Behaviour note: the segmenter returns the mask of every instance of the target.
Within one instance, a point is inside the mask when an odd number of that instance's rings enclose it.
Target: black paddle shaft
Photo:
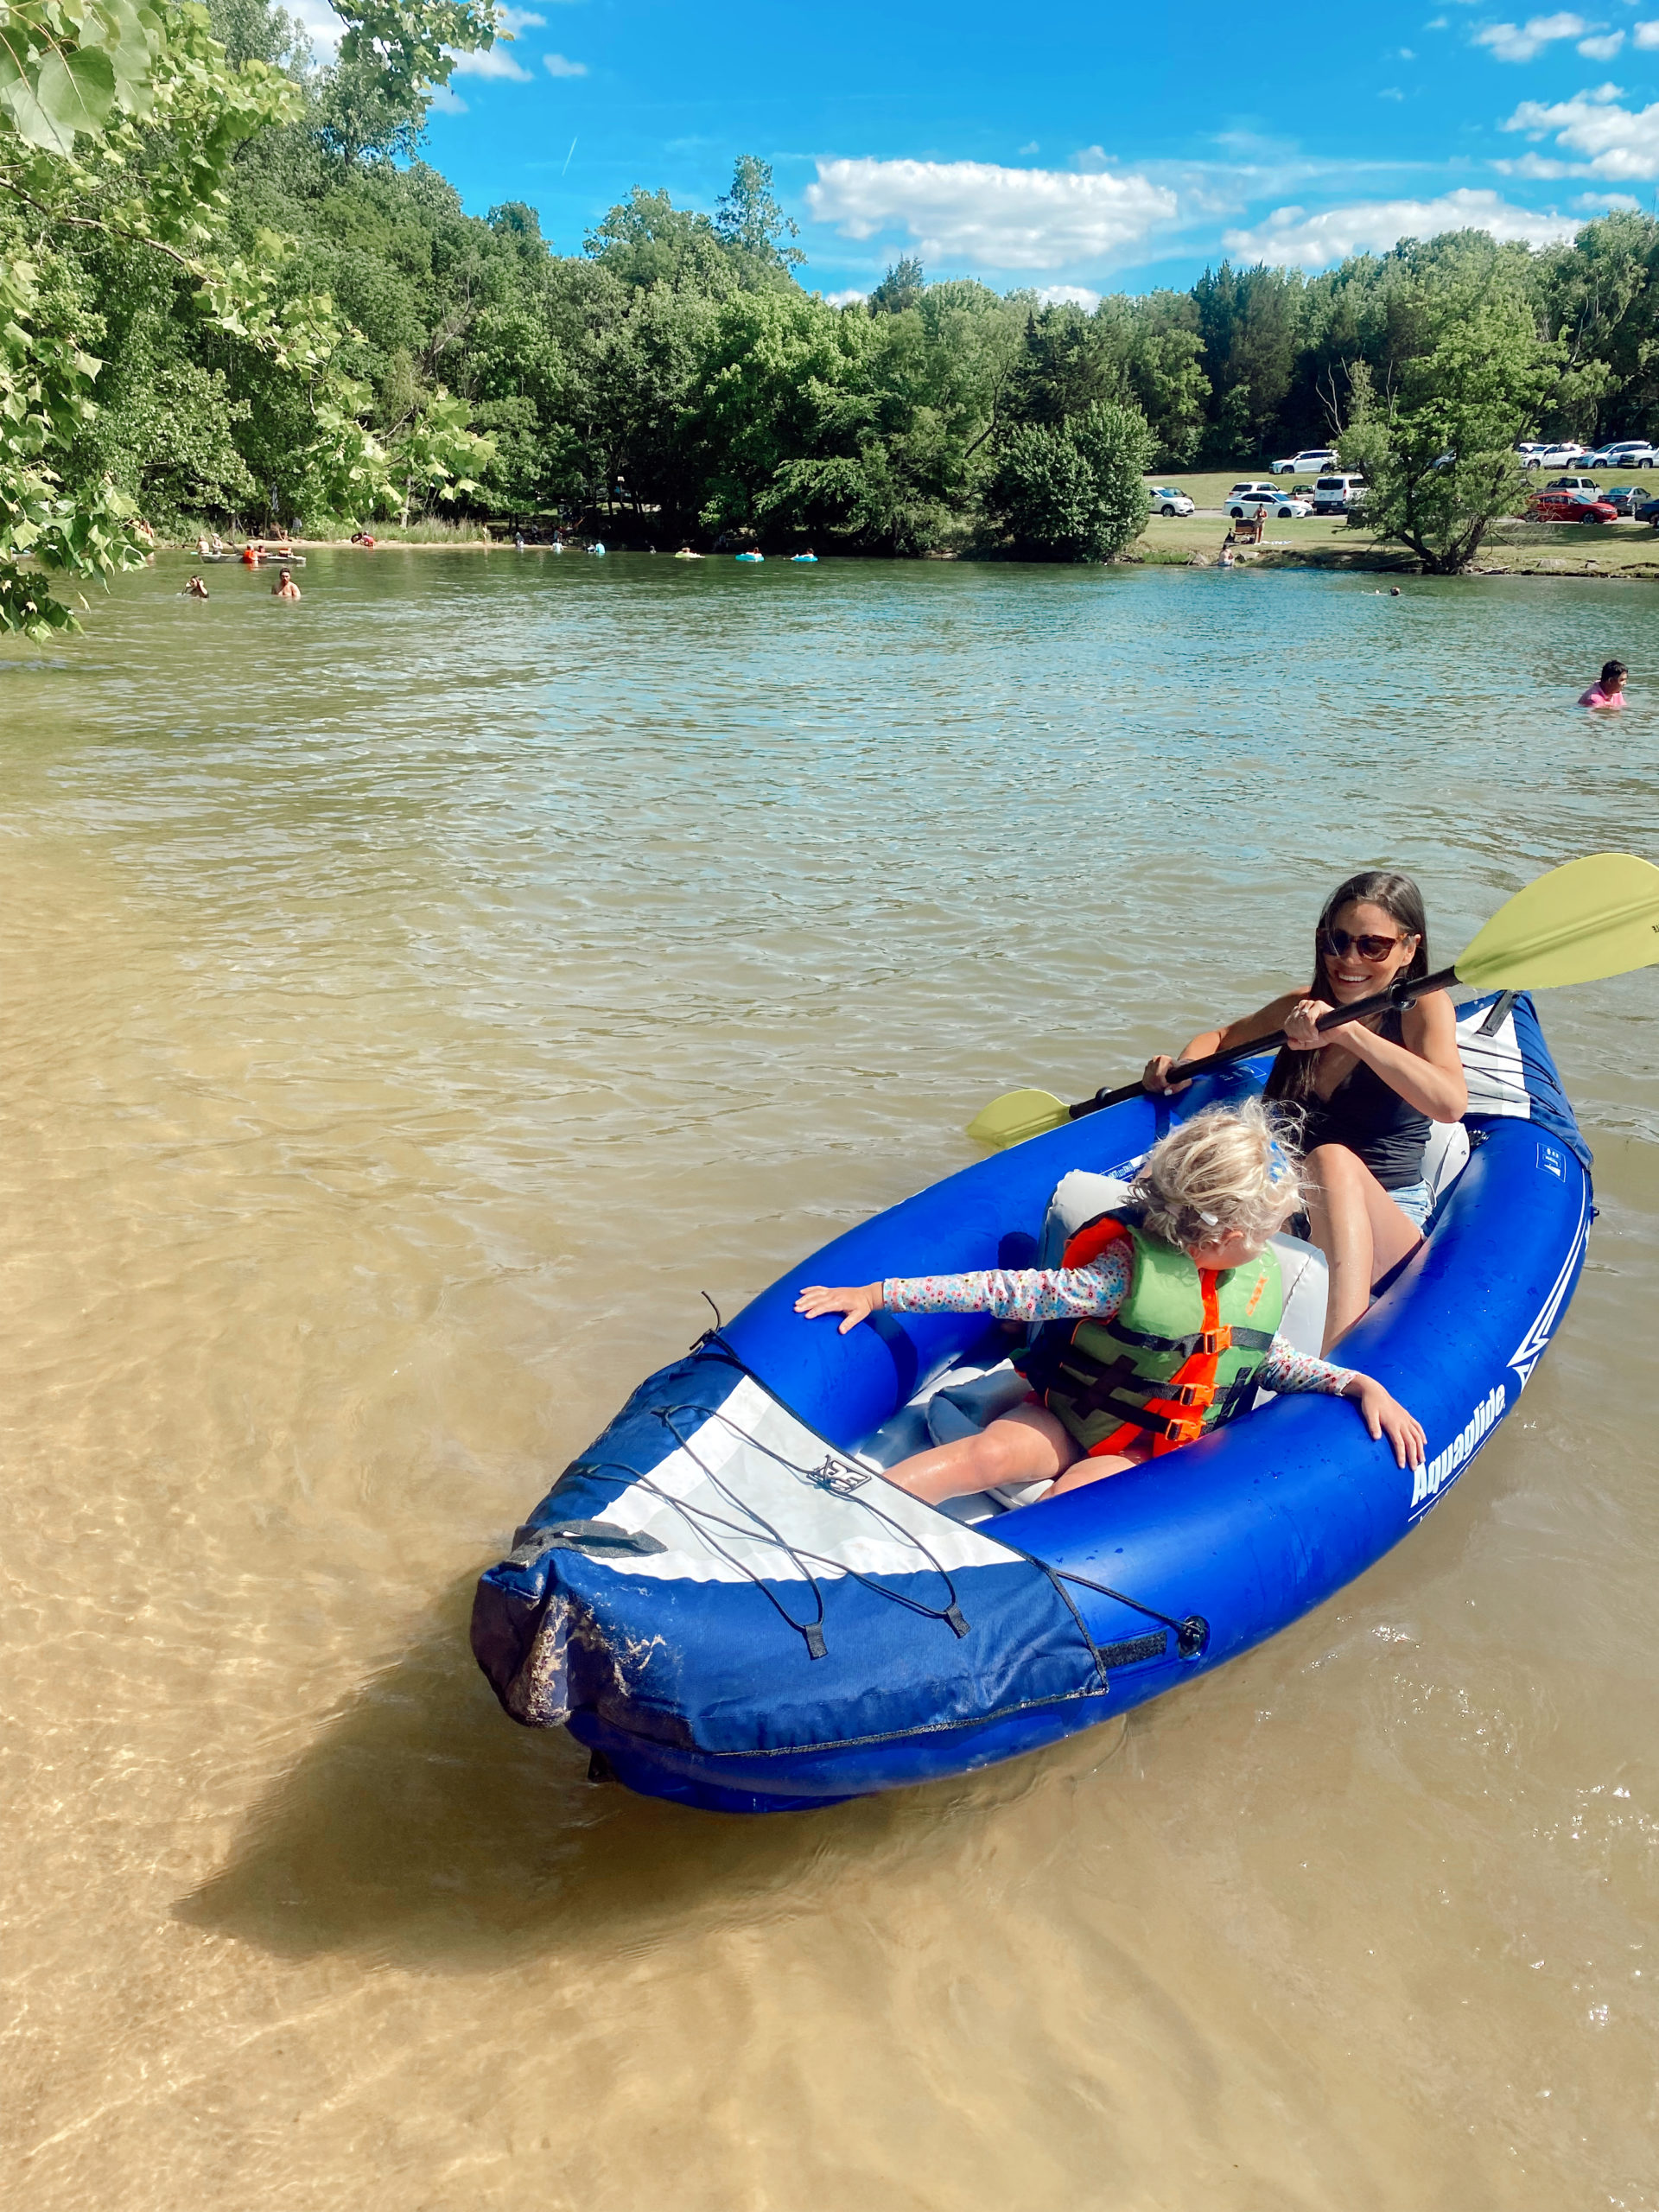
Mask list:
[[[1392,1008],[1403,1010],[1432,991],[1447,988],[1458,980],[1455,968],[1448,968],[1425,978],[1399,979],[1380,993],[1325,1014],[1317,1025],[1321,1034],[1351,1022]],[[1166,1082],[1181,1082],[1244,1059],[1285,1040],[1282,1028],[1268,1036],[1248,1040],[1191,1063],[1178,1064],[1170,1070]],[[1079,1119],[1094,1112],[1148,1094],[1140,1081],[1100,1092],[1090,1098],[1069,1106],[1070,1118]]]

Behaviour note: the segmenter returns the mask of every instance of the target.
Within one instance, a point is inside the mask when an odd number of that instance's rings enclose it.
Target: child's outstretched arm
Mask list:
[[[879,1281],[861,1287],[836,1288],[817,1286],[804,1289],[797,1300],[795,1310],[810,1319],[830,1313],[844,1314],[838,1333],[846,1334],[871,1313],[882,1308],[884,1285]]]
[[[914,1278],[893,1278],[858,1287],[810,1287],[799,1294],[795,1310],[810,1319],[836,1312],[846,1315],[839,1332],[843,1334],[877,1309],[913,1313],[979,1312],[1029,1322],[1063,1318],[1109,1317],[1116,1312],[1128,1287],[1129,1263],[1125,1246],[1118,1243],[1083,1268],[1019,1270],[996,1269]]]
[[[1397,1465],[1402,1469],[1420,1465],[1426,1457],[1426,1433],[1418,1421],[1378,1381],[1355,1370],[1340,1395],[1354,1402],[1373,1440],[1386,1436],[1393,1448]]]
[[[1426,1454],[1426,1434],[1418,1421],[1376,1380],[1358,1371],[1344,1369],[1320,1357],[1298,1352],[1283,1338],[1276,1337],[1261,1373],[1262,1385],[1275,1392],[1317,1392],[1345,1397],[1354,1402],[1373,1440],[1387,1437],[1401,1468],[1419,1465]]]

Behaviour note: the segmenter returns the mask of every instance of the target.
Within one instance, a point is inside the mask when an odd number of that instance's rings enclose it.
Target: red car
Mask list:
[[[1611,523],[1618,518],[1617,509],[1606,500],[1585,493],[1560,491],[1543,491],[1534,495],[1529,510],[1534,520],[1596,524]]]

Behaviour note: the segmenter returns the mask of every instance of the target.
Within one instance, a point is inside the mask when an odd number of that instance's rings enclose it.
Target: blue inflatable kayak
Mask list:
[[[1465,1123],[1437,1132],[1427,1170],[1437,1196],[1427,1240],[1343,1344],[1343,1358],[1381,1379],[1424,1423],[1427,1465],[1402,1472],[1345,1402],[1315,1395],[1262,1399],[1254,1411],[1185,1450],[1044,1503],[996,1495],[932,1509],[882,1480],[883,1465],[988,1417],[1025,1392],[1007,1365],[1008,1334],[981,1316],[880,1314],[847,1334],[792,1312],[803,1285],[1046,1262],[1078,1218],[1096,1211],[1173,1118],[1260,1088],[1269,1056],[1199,1081],[1174,1101],[1137,1098],[974,1165],[828,1244],[638,1389],[603,1434],[568,1468],[477,1586],[472,1646],[508,1714],[528,1726],[566,1726],[606,1771],[639,1792],[725,1811],[789,1810],[966,1771],[1050,1744],[1222,1664],[1319,1605],[1396,1543],[1445,1496],[1518,1399],[1575,1288],[1593,1209],[1586,1149],[1525,995],[1463,1008],[1458,1026],[1472,1102]],[[1287,1239],[1287,1335],[1315,1350],[1323,1314],[1323,1261]]]

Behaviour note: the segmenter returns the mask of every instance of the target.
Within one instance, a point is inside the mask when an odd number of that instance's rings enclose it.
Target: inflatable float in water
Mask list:
[[[991,1495],[933,1509],[882,1480],[881,1467],[985,1420],[1026,1394],[1007,1363],[1008,1337],[982,1316],[879,1314],[846,1335],[792,1311],[804,1285],[1049,1262],[1072,1228],[1110,1203],[1158,1135],[1198,1108],[1260,1090],[1270,1054],[1199,1080],[1177,1098],[1138,1097],[971,1166],[825,1246],[638,1389],[601,1436],[568,1468],[477,1586],[473,1649],[509,1715],[528,1726],[566,1726],[607,1772],[637,1791],[724,1812],[788,1810],[963,1772],[1048,1745],[1219,1666],[1314,1608],[1397,1543],[1447,1494],[1517,1401],[1577,1285],[1592,1211],[1588,1156],[1527,997],[1506,995],[1462,1009],[1458,1029],[1471,1096],[1465,1122],[1437,1130],[1426,1167],[1437,1198],[1427,1238],[1344,1342],[1342,1357],[1379,1378],[1425,1425],[1427,1465],[1403,1471],[1343,1402],[1316,1395],[1260,1398],[1255,1410],[1183,1451],[1042,1503]],[[1286,1336],[1317,1351],[1324,1313],[1323,1259],[1285,1238]]]

